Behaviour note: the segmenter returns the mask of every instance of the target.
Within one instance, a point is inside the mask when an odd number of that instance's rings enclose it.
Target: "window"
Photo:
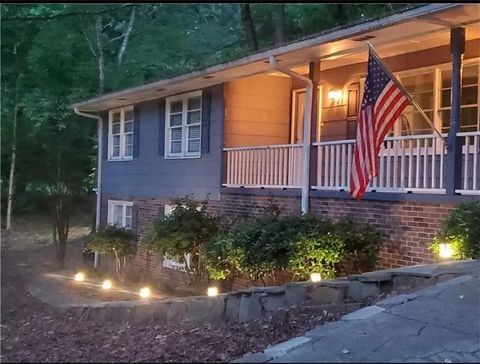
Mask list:
[[[474,64],[472,65],[464,65],[462,73],[461,108],[460,113],[460,130],[466,132],[479,130],[478,120],[479,94],[479,64]],[[440,110],[442,122],[442,132],[448,132],[450,123],[451,97],[451,69],[442,71],[441,76],[441,81]]]
[[[163,262],[162,266],[167,268],[185,271],[185,262],[184,264],[180,256],[178,256],[173,259],[171,258],[163,257]],[[164,216],[169,216],[173,211],[175,206],[169,205],[168,204],[164,206]],[[190,267],[191,261],[191,255],[187,254],[185,258],[185,259]]]
[[[448,133],[450,126],[451,94],[451,64],[445,64],[418,70],[411,70],[399,73],[398,77],[403,86],[407,89],[436,127],[444,133]],[[464,62],[462,73],[462,86],[461,105],[460,126],[461,132],[474,131],[480,130],[479,98],[479,60],[470,60]],[[412,105],[408,105],[388,136],[397,135],[431,134],[433,131],[426,121]]]
[[[132,216],[133,202],[127,201],[108,200],[108,224],[129,229],[132,229]]]
[[[109,111],[109,160],[131,160],[133,157],[133,106]]]
[[[185,158],[200,157],[201,153],[201,131],[202,109],[202,95],[201,91],[170,97],[166,99],[166,118],[165,149],[165,156],[168,158]]]

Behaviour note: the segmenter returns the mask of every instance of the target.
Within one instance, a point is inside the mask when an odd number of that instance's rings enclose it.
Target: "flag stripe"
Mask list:
[[[368,71],[365,86],[364,96],[360,110],[357,131],[356,143],[354,147],[354,158],[350,178],[350,192],[354,198],[358,199],[362,198],[371,179],[377,175],[377,161],[380,148],[386,135],[410,101],[403,92],[383,69],[376,58],[369,54]]]

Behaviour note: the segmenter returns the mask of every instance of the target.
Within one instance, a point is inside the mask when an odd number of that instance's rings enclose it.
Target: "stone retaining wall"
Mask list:
[[[400,289],[406,285],[410,288],[434,284],[440,281],[455,277],[458,274],[428,274],[415,272],[395,271],[380,271],[334,280],[329,280],[318,283],[306,282],[295,282],[283,286],[259,287],[219,295],[215,297],[201,296],[167,299],[163,300],[108,302],[96,304],[78,305],[67,309],[75,311],[83,320],[105,320],[142,322],[152,320],[165,323],[172,323],[185,320],[199,322],[223,320],[229,322],[243,322],[260,318],[269,313],[279,309],[306,304],[340,304],[346,302],[359,302],[368,297],[377,296],[382,293]]]

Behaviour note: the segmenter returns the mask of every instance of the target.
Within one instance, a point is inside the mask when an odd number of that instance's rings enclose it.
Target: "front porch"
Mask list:
[[[387,137],[379,155],[379,173],[371,182],[367,191],[377,192],[445,194],[445,169],[446,151],[442,141],[436,134],[393,137]],[[224,148],[226,162],[225,187],[258,188],[301,188],[302,180],[302,144],[285,144],[250,147]],[[355,139],[337,141],[319,142],[313,144],[317,163],[310,166],[314,172],[310,188],[317,190],[349,191],[350,175]],[[457,134],[462,140],[462,170],[460,187],[454,192],[464,195],[471,194],[480,195],[480,131],[462,132]]]
[[[367,49],[359,47],[346,49],[305,64],[288,66],[296,75],[282,73],[282,67],[267,74],[243,78],[227,83],[225,89],[225,147],[223,151],[224,166],[222,186],[237,188],[265,188],[331,191],[349,191],[350,178],[358,117],[358,110],[362,99],[366,72]],[[453,92],[455,67],[452,63],[450,29],[420,36],[409,36],[389,43],[386,35],[376,50],[442,134],[443,139],[436,135],[417,110],[410,106],[406,108],[383,143],[378,160],[378,176],[371,181],[367,192],[407,194],[466,195],[480,195],[480,39],[476,23],[466,27],[460,85],[460,95]],[[447,153],[446,143],[450,132],[461,150],[453,160]],[[456,106],[459,110],[455,122],[458,126],[458,132],[451,131],[451,114]],[[302,77],[308,77],[314,84],[310,101]],[[345,39],[343,46],[354,41]],[[305,110],[311,110],[311,114],[305,117]]]

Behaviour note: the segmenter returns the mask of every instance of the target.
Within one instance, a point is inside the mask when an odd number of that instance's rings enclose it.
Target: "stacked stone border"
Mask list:
[[[104,302],[93,304],[71,305],[62,307],[68,310],[74,310],[82,320],[99,320],[142,322],[153,321],[163,323],[173,323],[182,321],[201,322],[225,321],[230,322],[243,322],[261,318],[276,310],[309,303],[320,304],[340,304],[348,302],[359,302],[369,297],[374,297],[384,293],[401,290],[404,286],[410,288],[427,286],[451,279],[462,273],[457,271],[436,273],[404,268],[403,269],[378,271],[315,283],[307,281],[290,283],[283,286],[258,287],[221,294],[215,297],[197,296],[159,300],[145,301]]]

